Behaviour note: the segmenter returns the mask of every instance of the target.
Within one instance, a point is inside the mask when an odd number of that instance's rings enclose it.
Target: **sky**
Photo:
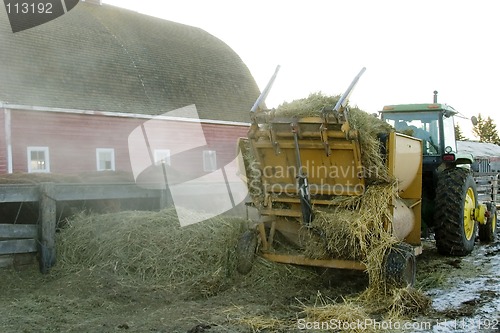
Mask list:
[[[209,1],[195,0],[102,0],[105,3],[200,28],[222,40],[238,54],[249,69],[262,91],[278,65],[282,67],[266,101],[267,107],[275,107],[286,101],[307,97],[310,93],[319,92],[329,95],[342,94],[362,67],[367,68],[351,96],[350,103],[370,113],[378,112],[384,105],[406,103],[431,103],[434,89],[439,92],[438,101],[452,106],[467,118],[479,114],[492,117],[500,130],[500,109],[497,105],[500,73],[500,21],[497,0],[464,1],[460,0],[421,0],[417,1],[369,0],[251,0],[213,0]],[[466,137],[473,139],[471,120],[458,118],[456,122],[460,125]]]

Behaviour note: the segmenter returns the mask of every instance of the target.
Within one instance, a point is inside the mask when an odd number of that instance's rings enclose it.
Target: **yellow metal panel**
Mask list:
[[[388,151],[388,166],[389,174],[398,180],[399,186],[399,197],[412,209],[414,218],[413,227],[404,240],[411,245],[420,245],[421,241],[421,207],[422,185],[422,157],[423,159],[421,140],[398,133],[394,132],[390,134],[387,147]],[[398,221],[392,224],[403,223],[405,221]]]
[[[365,184],[362,175],[361,153],[358,140],[346,139],[346,134],[340,130],[340,126],[330,128],[328,132],[329,138],[328,144],[329,148],[329,155],[325,152],[325,148],[321,140],[320,126],[322,123],[321,118],[307,118],[310,123],[300,121],[297,126],[305,131],[299,132],[300,136],[298,143],[300,151],[302,170],[307,177],[311,194],[346,195],[359,195],[363,193]],[[252,149],[261,167],[262,181],[267,192],[296,194],[297,177],[299,173],[294,141],[290,123],[272,123],[272,130],[277,142],[270,142],[271,135],[256,136],[260,138],[251,140]],[[270,129],[258,128],[261,133],[271,133]],[[357,137],[355,131],[351,131],[353,137]]]
[[[343,269],[362,270],[366,270],[366,266],[362,263],[357,261],[344,260],[334,259],[311,259],[301,255],[273,254],[275,253],[263,253],[262,256],[267,259],[271,261],[290,264],[321,267]]]

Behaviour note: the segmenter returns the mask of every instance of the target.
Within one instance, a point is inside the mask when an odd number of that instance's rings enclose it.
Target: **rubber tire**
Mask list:
[[[413,248],[412,246],[405,243],[399,243],[389,249],[384,258],[384,276],[384,281],[388,287],[393,287],[400,288],[414,285],[416,278],[416,259]]]
[[[468,240],[465,234],[464,219],[464,212],[465,200],[468,189],[472,187],[475,201],[475,207],[478,207],[476,185],[474,180],[470,171],[466,169],[457,167],[442,171],[438,179],[436,192],[435,205],[436,209],[434,214],[436,247],[441,255],[464,256],[469,254],[473,251],[477,230],[477,223],[474,222],[474,225],[472,237]]]
[[[238,241],[236,252],[237,258],[237,264],[236,268],[239,273],[243,275],[247,274],[251,271],[253,264],[254,259],[257,246],[257,234],[255,230],[246,230],[240,237]]]
[[[495,241],[496,231],[497,233],[497,215],[496,206],[489,202],[486,204],[487,208],[490,213],[490,217],[487,220],[486,224],[480,224],[478,228],[479,228],[479,240],[484,243],[491,243]],[[496,222],[493,227],[493,221]]]

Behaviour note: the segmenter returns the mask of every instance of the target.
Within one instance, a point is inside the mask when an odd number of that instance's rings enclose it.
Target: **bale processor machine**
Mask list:
[[[255,252],[268,260],[281,263],[342,269],[367,270],[366,260],[356,256],[336,257],[331,250],[320,256],[307,256],[305,249],[303,232],[312,232],[320,243],[328,244],[328,234],[313,226],[317,215],[334,208],[340,197],[342,202],[351,198],[362,198],[370,185],[366,179],[361,142],[367,134],[352,125],[348,103],[349,96],[366,68],[361,70],[334,106],[312,115],[280,115],[262,107],[279,69],[279,65],[272,78],[251,110],[251,124],[247,138],[240,138],[238,144],[245,157],[241,172],[245,177],[252,199],[251,205],[257,209],[258,216],[240,238],[238,248],[238,271],[243,274],[250,272]],[[422,140],[392,131],[377,137],[380,143],[379,156],[394,192],[390,195],[390,201],[383,213],[385,217],[381,227],[398,242],[385,251],[381,271],[386,278],[401,284],[413,284],[416,272],[416,256],[421,252]],[[292,250],[281,251],[275,245],[278,235],[294,246]],[[348,211],[357,210],[360,206],[353,205]],[[375,122],[381,120],[369,114]]]

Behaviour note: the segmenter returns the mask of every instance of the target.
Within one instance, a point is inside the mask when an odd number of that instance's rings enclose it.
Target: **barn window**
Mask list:
[[[208,172],[215,171],[217,168],[216,151],[212,150],[204,150],[203,153],[203,168],[205,172]]]
[[[115,169],[115,162],[114,149],[106,148],[98,148],[96,149],[97,171],[107,171],[109,170],[114,171]]]
[[[171,165],[170,154],[170,150],[166,149],[155,149],[154,152],[154,161],[156,165],[161,165],[159,164],[164,163],[167,165]]]
[[[50,172],[49,151],[49,147],[27,147],[28,173],[46,172]]]

